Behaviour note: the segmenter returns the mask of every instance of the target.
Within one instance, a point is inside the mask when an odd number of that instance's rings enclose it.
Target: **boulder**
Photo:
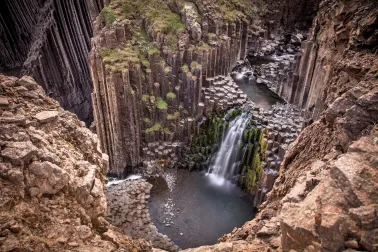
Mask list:
[[[377,229],[371,230],[364,232],[364,233],[361,238],[361,242],[360,242],[363,247],[369,251],[378,251],[378,227]]]
[[[362,206],[358,208],[354,208],[349,210],[349,213],[354,221],[363,229],[371,229],[378,228],[378,220],[377,213],[378,205],[369,205],[367,206]]]
[[[9,106],[9,102],[7,98],[3,97],[0,97],[0,105],[1,107],[5,107]]]
[[[39,194],[50,195],[56,194],[68,184],[69,180],[69,175],[62,169],[58,166],[48,161],[42,162],[35,161],[30,165],[29,170],[29,175],[27,179],[28,185],[33,188],[38,188]]]
[[[9,143],[7,144],[5,149],[1,151],[1,156],[6,160],[10,162],[14,165],[20,165],[26,163],[31,160],[31,159],[37,152],[37,148],[29,141],[25,142],[15,142]]]
[[[32,77],[28,76],[23,76],[23,77],[19,79],[16,83],[16,86],[22,86],[28,89],[29,90],[36,90],[39,86]]]
[[[36,114],[35,117],[38,121],[38,122],[42,123],[46,123],[52,121],[57,118],[57,117],[59,113],[58,111],[43,111]]]

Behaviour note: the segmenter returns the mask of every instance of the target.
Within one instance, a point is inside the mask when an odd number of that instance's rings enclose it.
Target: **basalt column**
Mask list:
[[[182,143],[188,143],[195,132],[198,120],[205,114],[219,108],[219,104],[214,104],[214,100],[210,106],[203,94],[204,88],[213,86],[219,77],[228,74],[237,60],[245,57],[247,40],[248,24],[240,19],[229,23],[221,18],[215,23],[212,18],[203,16],[192,2],[178,2],[173,6],[168,6],[162,1],[154,1],[150,4],[156,8],[149,10],[142,9],[143,17],[125,19],[125,14],[120,6],[110,4],[96,22],[96,35],[92,41],[93,47],[90,58],[94,87],[92,96],[96,126],[103,150],[110,155],[111,173],[120,175],[128,168],[135,167],[142,163],[150,152],[167,142],[176,148]],[[180,28],[173,31],[160,26],[166,22],[165,16],[170,16],[170,22],[175,19],[175,25]],[[159,156],[149,158],[169,161],[172,157],[162,152]],[[154,11],[161,13],[152,19],[151,16]],[[180,150],[176,150],[176,155],[180,155]],[[116,20],[112,20],[113,15]]]
[[[92,86],[88,61],[88,53],[90,49],[90,39],[92,35],[92,22],[104,5],[103,0],[41,0],[37,1],[29,0],[16,1],[6,0],[0,3],[0,51],[2,56],[0,60],[0,71],[20,75],[31,75],[39,82],[50,96],[58,100],[63,107],[77,114],[80,118],[88,123],[92,121],[92,110],[90,94],[92,90]]]

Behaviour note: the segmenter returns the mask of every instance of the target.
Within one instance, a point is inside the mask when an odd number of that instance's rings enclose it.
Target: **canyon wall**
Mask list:
[[[175,141],[179,143],[188,142],[195,131],[197,120],[207,113],[215,111],[217,108],[228,107],[243,101],[237,99],[243,95],[234,91],[227,92],[224,88],[232,79],[224,79],[235,63],[246,56],[248,24],[242,13],[228,19],[213,10],[217,6],[211,3],[174,2],[169,5],[160,1],[149,2],[147,9],[142,5],[113,1],[96,21],[96,35],[92,41],[93,47],[90,57],[94,87],[93,102],[97,132],[101,140],[102,147],[110,156],[111,172],[119,175],[129,168],[139,166],[142,161],[142,154],[153,153],[157,147],[154,143]],[[226,95],[234,95],[235,99],[234,104],[221,101]],[[203,90],[219,84],[219,93],[213,89],[206,95]],[[172,159],[166,154],[156,156],[156,159]],[[130,10],[136,13],[142,13],[138,18],[124,10]],[[228,90],[236,88],[229,85]]]
[[[315,104],[314,110],[320,119],[304,129],[296,141],[290,145],[280,169],[280,175],[255,219],[221,238],[219,245],[186,250],[189,251],[236,250],[241,249],[255,251],[277,250],[286,251],[377,251],[377,195],[378,183],[377,179],[378,131],[376,125],[378,121],[378,78],[376,49],[378,45],[377,34],[378,7],[375,1],[338,1],[324,1],[314,21],[310,43],[316,44],[311,63],[314,74],[308,88],[308,101]]]
[[[93,119],[90,93],[92,92],[92,87],[88,57],[90,49],[90,40],[92,36],[92,23],[104,5],[103,0],[83,0],[77,1],[43,0],[35,1],[27,0],[19,1],[5,0],[0,3],[0,51],[2,56],[0,60],[0,71],[15,75],[25,74],[33,76],[46,91],[50,97],[55,98],[65,108],[76,114],[89,125]]]

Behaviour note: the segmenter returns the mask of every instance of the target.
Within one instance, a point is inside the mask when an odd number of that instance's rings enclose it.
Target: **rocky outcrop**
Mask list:
[[[17,78],[0,75],[0,94],[1,98],[0,119],[0,251],[7,251],[99,251],[99,249],[109,251],[130,251],[135,249],[141,251],[151,251],[151,245],[144,241],[134,241],[119,232],[104,219],[107,213],[107,203],[104,192],[108,167],[108,156],[100,151],[97,136],[91,133],[75,115],[62,109],[56,101],[46,96],[44,90],[30,77]]]
[[[121,229],[123,233],[133,238],[141,238],[151,242],[154,247],[167,250],[168,251],[177,251],[180,249],[165,235],[159,233],[155,225],[151,221],[148,210],[148,202],[152,185],[144,180],[128,180],[113,185],[109,185],[106,189],[106,193],[109,204],[109,216],[111,219],[112,223]]]
[[[210,94],[203,95],[202,88],[211,86],[218,82],[225,85],[224,77],[217,78],[228,74],[238,59],[244,58],[246,51],[247,20],[242,18],[243,13],[239,11],[231,21],[219,15],[217,4],[211,3],[175,1],[168,5],[164,1],[155,0],[146,7],[142,2],[132,5],[128,0],[123,3],[113,2],[103,12],[96,25],[96,35],[92,42],[93,48],[90,58],[94,84],[93,103],[95,110],[96,129],[103,149],[110,155],[111,172],[119,175],[129,168],[135,167],[141,164],[143,155],[140,150],[148,143],[168,141],[189,142],[194,131],[197,119],[201,119],[205,112],[213,112],[214,100]],[[141,14],[136,17],[129,13],[129,9]],[[235,90],[234,95],[239,96]]]
[[[92,36],[92,22],[104,6],[103,0],[59,1],[54,0],[36,1],[29,0],[17,1],[6,0],[1,3],[0,30],[0,51],[2,56],[0,60],[0,71],[13,74],[24,74],[33,76],[46,91],[49,96],[57,100],[66,109],[76,114],[88,124],[93,120],[90,94],[92,90],[90,71],[88,63],[88,53],[90,49],[90,40]]]

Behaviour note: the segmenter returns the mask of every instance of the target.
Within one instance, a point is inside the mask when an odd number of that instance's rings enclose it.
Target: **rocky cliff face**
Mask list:
[[[92,35],[92,22],[104,6],[104,0],[57,1],[53,0],[45,0],[33,1],[29,0],[17,1],[5,0],[0,5],[0,51],[2,56],[0,60],[0,71],[13,74],[25,74],[33,76],[43,87],[49,96],[55,98],[65,108],[76,114],[88,124],[93,120],[90,94],[92,90],[90,71],[88,63],[88,53],[90,49],[90,39]]]
[[[112,228],[104,218],[107,210],[107,204],[104,192],[108,167],[108,156],[100,151],[97,136],[91,133],[75,115],[62,109],[57,102],[47,97],[43,89],[31,78],[26,76],[21,79],[0,75],[0,189],[0,251],[97,251],[101,250],[112,251],[119,249],[123,251],[130,251],[135,249],[141,251],[151,251],[150,245],[145,242],[133,241]]]
[[[314,45],[310,62],[305,69],[311,69],[311,76],[299,84],[305,83],[307,99],[305,106],[314,105],[313,114],[320,119],[303,131],[296,141],[291,144],[280,169],[280,175],[266,201],[260,208],[260,212],[255,219],[220,239],[221,243],[213,247],[204,247],[187,251],[211,251],[215,249],[227,251],[236,251],[240,249],[255,251],[264,251],[268,249],[286,251],[377,251],[377,245],[377,173],[378,131],[376,126],[378,111],[378,79],[376,51],[377,45],[377,20],[378,6],[372,1],[340,1],[324,1],[314,22],[310,41],[304,44],[304,48],[308,45]],[[300,65],[304,66],[304,56]]]
[[[96,35],[92,42],[94,46],[90,56],[94,87],[93,100],[97,130],[103,148],[110,156],[111,172],[121,175],[125,169],[137,166],[142,162],[142,147],[145,154],[148,150],[148,143],[153,144],[157,142],[188,142],[195,129],[196,121],[208,112],[243,102],[242,94],[237,92],[231,83],[228,94],[235,98],[233,103],[221,102],[227,92],[223,87],[227,86],[232,79],[224,79],[238,59],[244,58],[246,52],[248,20],[243,12],[234,10],[234,15],[226,17],[220,15],[223,10],[230,7],[200,1],[196,2],[174,1],[170,4],[157,0],[150,2],[132,3],[128,1],[113,1],[102,13],[96,24]],[[203,88],[219,85],[220,94],[216,94],[217,90],[213,90],[206,95]],[[159,159],[171,159],[171,156],[160,155]]]

